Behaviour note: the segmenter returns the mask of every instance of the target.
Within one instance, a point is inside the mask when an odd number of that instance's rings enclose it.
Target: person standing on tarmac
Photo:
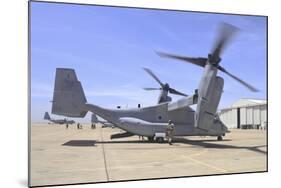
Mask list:
[[[172,145],[172,141],[174,133],[174,125],[170,119],[168,122],[168,124],[166,130],[166,136],[168,140],[168,142],[171,146]]]

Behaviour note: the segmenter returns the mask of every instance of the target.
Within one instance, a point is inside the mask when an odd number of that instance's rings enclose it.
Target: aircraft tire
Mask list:
[[[218,141],[222,141],[223,139],[223,137],[222,136],[218,136],[217,139]]]
[[[154,140],[154,138],[152,137],[147,137],[149,142],[153,142]]]
[[[163,143],[164,142],[164,138],[159,137],[155,139],[157,140],[156,141],[159,143]]]

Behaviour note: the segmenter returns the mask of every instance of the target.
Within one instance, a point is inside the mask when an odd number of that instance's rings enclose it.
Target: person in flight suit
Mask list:
[[[168,124],[166,130],[166,136],[168,140],[168,142],[171,146],[172,145],[172,141],[174,133],[174,125],[170,119],[168,122]]]

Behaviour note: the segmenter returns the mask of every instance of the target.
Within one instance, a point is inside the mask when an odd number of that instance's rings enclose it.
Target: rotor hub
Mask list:
[[[216,66],[217,65],[221,62],[222,59],[218,56],[215,56],[211,54],[208,54],[208,60],[211,64]]]
[[[164,90],[168,91],[169,89],[170,88],[168,83],[166,83],[163,88],[163,90]]]

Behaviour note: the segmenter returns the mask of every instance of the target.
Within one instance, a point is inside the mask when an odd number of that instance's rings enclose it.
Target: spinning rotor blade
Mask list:
[[[218,63],[215,61],[219,61],[220,60],[220,56],[222,52],[226,47],[227,45],[234,36],[236,32],[237,33],[239,29],[236,27],[232,25],[226,23],[222,23],[220,26],[218,34],[218,37],[216,41],[212,51],[211,52],[211,60],[214,60],[210,62],[213,63]],[[216,62],[213,62],[214,61]]]
[[[226,23],[222,23],[224,24],[221,24],[217,41],[212,51],[210,62],[218,64],[220,60],[220,56],[222,52],[230,41],[239,30],[238,28],[232,25]],[[254,92],[258,92],[258,89],[257,89],[229,72],[221,66],[217,65],[216,65],[218,69],[231,77],[235,80],[246,87],[251,91]]]
[[[142,88],[145,90],[162,90],[162,88]]]
[[[169,85],[167,83],[165,84],[162,83],[151,70],[147,68],[143,68],[146,72],[152,76],[161,86],[161,88],[142,88],[145,90],[165,90],[173,94],[184,96],[189,96],[185,94],[174,89],[169,87]]]
[[[169,88],[169,92],[173,94],[184,96],[187,97],[185,96],[189,96],[187,95],[172,88]]]
[[[222,23],[220,26],[217,39],[213,48],[211,52],[212,53],[208,55],[208,58],[204,58],[200,57],[196,58],[181,56],[166,53],[160,52],[155,52],[160,56],[183,61],[188,62],[195,65],[203,67],[205,67],[206,63],[208,62],[219,69],[221,71],[228,75],[246,87],[250,90],[254,92],[258,92],[258,89],[257,89],[244,81],[225,70],[222,66],[218,65],[218,64],[221,60],[221,54],[231,40],[234,36],[239,30],[238,28],[232,25],[226,23]]]
[[[205,67],[207,60],[207,58],[198,57],[196,58],[189,57],[176,55],[175,54],[171,54],[162,52],[157,52],[156,50],[156,52],[159,56],[168,58],[175,59],[183,61],[194,64],[195,65],[202,66],[200,67]]]
[[[219,66],[218,67],[219,71],[220,70],[234,79],[246,87],[251,91],[254,92],[258,92],[259,90],[247,83],[234,75],[225,70],[223,67]]]
[[[162,87],[164,87],[164,85],[160,80],[151,70],[147,68],[143,68],[146,72],[156,80],[161,86]]]

